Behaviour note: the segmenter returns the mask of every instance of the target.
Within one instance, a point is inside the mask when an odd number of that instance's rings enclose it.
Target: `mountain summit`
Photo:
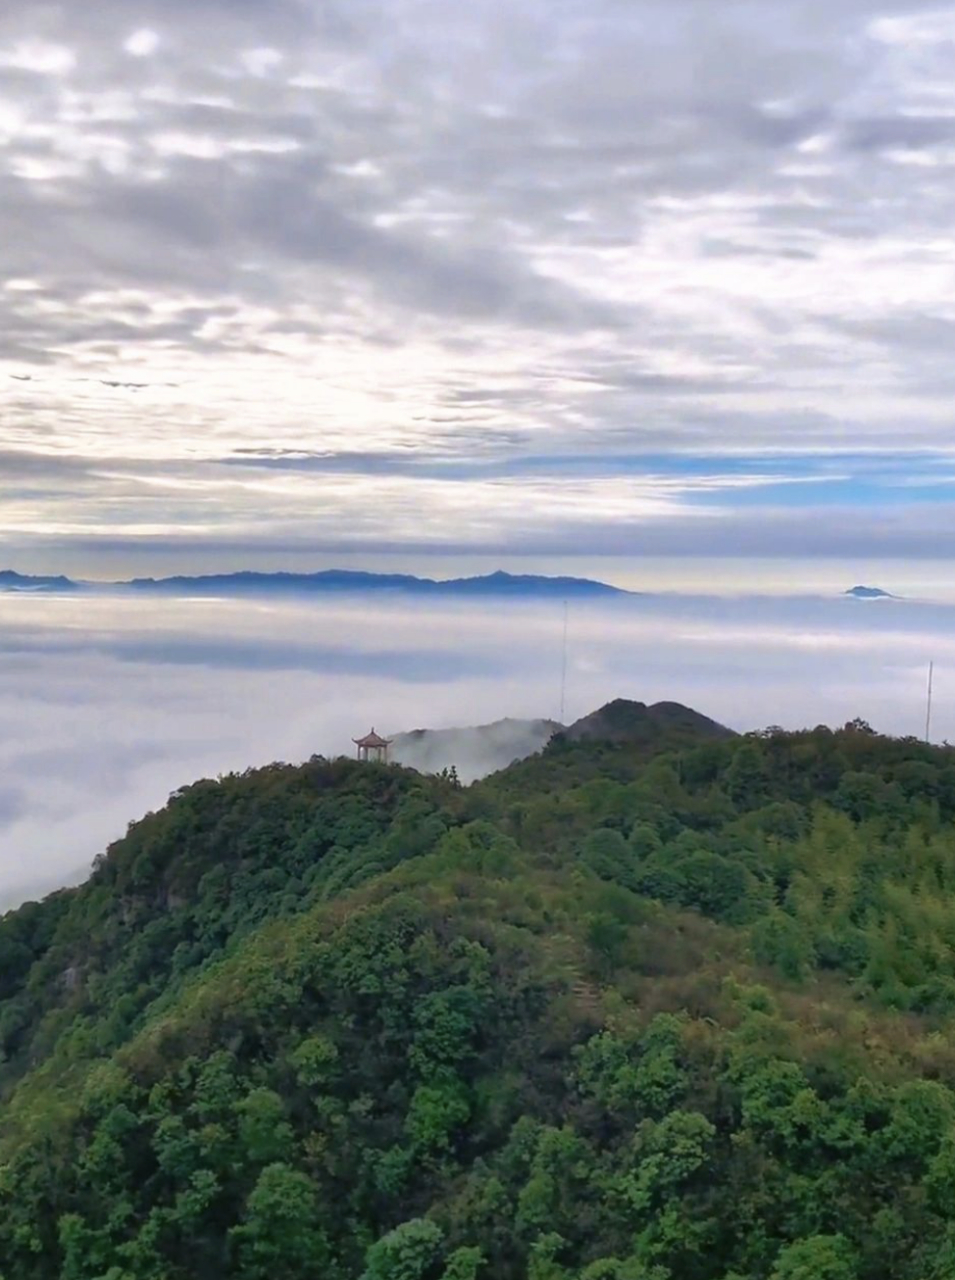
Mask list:
[[[573,724],[562,734],[568,742],[579,742],[588,740],[618,743],[642,743],[653,739],[670,740],[674,737],[723,739],[735,736],[733,731],[700,713],[676,702],[661,702],[651,705],[624,699],[617,699]]]
[[[897,598],[890,593],[880,588],[862,585],[858,585],[851,588],[844,593],[846,597],[863,600],[884,599],[893,599]]]
[[[1,570],[0,575],[0,592],[21,593],[48,593],[73,592],[78,589],[78,584],[64,576],[49,576],[23,575],[12,570]]]

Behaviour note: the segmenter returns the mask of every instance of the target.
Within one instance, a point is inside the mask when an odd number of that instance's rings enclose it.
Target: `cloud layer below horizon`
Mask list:
[[[955,553],[955,445],[951,352],[955,323],[955,15],[903,0],[788,0],[769,6],[749,0],[599,0],[347,3],[343,0],[101,0],[94,7],[11,0],[0,17],[0,531],[17,567],[54,569],[123,548],[253,564],[265,557],[350,554],[604,554],[943,557]]]
[[[381,732],[473,725],[501,718],[559,718],[563,612],[560,604],[437,607],[371,598],[315,602],[0,596],[0,909],[23,893],[40,892],[82,875],[92,858],[145,812],[162,805],[171,791],[196,779],[271,762],[352,752],[351,740],[374,724]],[[923,732],[928,659],[937,661],[935,740],[955,737],[955,605],[812,599],[648,598],[572,608],[569,629],[566,721],[578,718],[615,697],[681,701],[740,731],[776,724],[797,728],[864,717],[884,732],[916,734]]]

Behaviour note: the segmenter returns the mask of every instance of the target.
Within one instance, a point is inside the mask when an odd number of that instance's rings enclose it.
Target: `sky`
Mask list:
[[[96,4],[4,0],[0,20],[0,536],[2,567],[94,577],[250,567],[307,569],[340,564],[452,573],[464,566],[576,569],[631,585],[856,582],[858,566],[884,566],[888,589],[942,590],[955,547],[955,9],[893,0],[386,0],[96,0]]]
[[[352,741],[374,726],[383,733],[484,724],[504,717],[560,719],[563,624],[562,604],[421,604],[402,598],[295,600],[146,599],[99,595],[86,598],[0,595],[0,910],[87,874],[91,860],[145,813],[160,808],[173,791],[198,779],[270,763],[353,753]],[[662,595],[574,605],[569,612],[564,721],[571,722],[615,698],[680,701],[741,732],[776,724],[792,729],[862,717],[882,732],[924,734],[928,660],[936,660],[933,741],[955,740],[955,604],[902,601],[861,602],[835,598],[737,598]]]

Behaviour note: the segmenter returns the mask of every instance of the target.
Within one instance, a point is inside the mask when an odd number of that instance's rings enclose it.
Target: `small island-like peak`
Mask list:
[[[862,585],[857,585],[847,590],[844,594],[849,598],[869,600],[876,599],[893,599],[897,598],[889,592],[877,587]]]

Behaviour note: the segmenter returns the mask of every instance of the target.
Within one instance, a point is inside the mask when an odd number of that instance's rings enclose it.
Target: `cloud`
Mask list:
[[[384,732],[486,723],[507,715],[525,718],[556,716],[559,711],[563,618],[561,604],[509,605],[505,610],[360,599],[298,603],[293,601],[133,600],[95,596],[83,598],[0,597],[0,843],[0,903],[71,878],[144,812],[161,806],[173,790],[199,777],[271,762],[352,752],[351,739],[374,725]],[[573,605],[569,618],[568,716],[578,717],[616,696],[680,700],[740,730],[778,723],[792,727],[864,716],[885,731],[919,732],[923,716],[925,667],[930,656],[937,662],[937,735],[955,737],[953,606],[903,601],[871,605],[842,599],[727,599],[659,596],[601,606]]]
[[[349,545],[550,546],[553,517],[528,457],[580,458],[587,491],[554,490],[568,518],[555,542],[593,537],[593,548],[624,545],[638,527],[655,541],[705,551],[711,528],[692,492],[674,502],[675,462],[621,501],[621,455],[891,454],[950,452],[954,423],[944,336],[953,323],[948,172],[955,163],[949,24],[944,14],[908,0],[792,0],[770,7],[695,0],[560,0],[560,4],[397,0],[385,7],[289,0],[104,0],[91,8],[11,2],[0,15],[0,389],[5,446],[50,468],[49,492],[0,483],[0,527],[17,546],[55,557],[124,537],[247,545],[260,527],[264,546],[287,535],[276,510],[299,542]],[[921,517],[889,494],[898,511],[876,535],[906,555]],[[727,486],[719,528],[735,548],[754,518]],[[524,489],[524,515],[515,521],[512,488],[488,489],[485,463]],[[790,517],[769,502],[760,517],[780,544]],[[819,506],[838,544],[848,519],[836,501]],[[85,477],[74,494],[56,476],[64,457]],[[232,460],[259,457],[259,474],[239,484]],[[163,505],[143,477],[165,484]]]
[[[148,28],[141,28],[130,35],[125,41],[123,46],[126,52],[131,56],[139,58],[146,58],[152,56],[161,45],[161,39],[158,33]]]

